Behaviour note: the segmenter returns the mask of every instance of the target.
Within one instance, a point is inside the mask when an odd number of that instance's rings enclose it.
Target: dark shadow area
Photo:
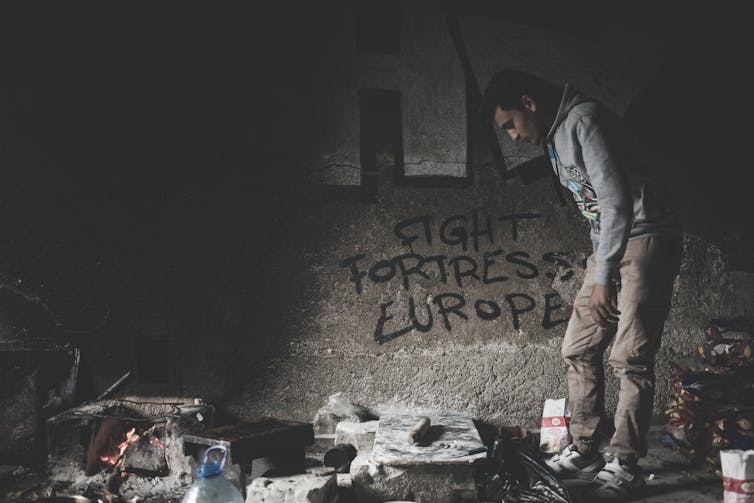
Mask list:
[[[138,375],[123,390],[138,394],[141,380],[156,394],[205,394],[207,400],[220,401],[265,367],[259,363],[285,346],[292,335],[290,313],[307,303],[307,274],[300,264],[302,243],[316,247],[321,237],[310,231],[296,232],[303,204],[291,189],[291,171],[297,160],[288,117],[278,113],[286,99],[306,101],[298,71],[308,72],[314,61],[293,65],[291,31],[313,45],[323,36],[315,20],[302,9],[294,19],[285,7],[255,6],[252,12],[159,7],[50,6],[40,9],[4,5],[0,14],[0,110],[0,294],[3,300],[2,342],[72,344],[82,347],[81,401],[95,396],[129,369]]]
[[[708,240],[722,249],[728,266],[734,270],[754,271],[754,226],[750,217],[754,211],[750,194],[752,186],[747,182],[748,160],[748,124],[752,107],[750,78],[744,68],[752,42],[749,28],[741,25],[741,12],[713,13],[688,10],[679,14],[674,21],[677,30],[671,55],[634,101],[625,114],[652,154],[660,160],[658,167],[661,176],[671,189],[686,231]]]
[[[420,441],[414,444],[421,447],[426,447],[431,445],[431,444],[439,439],[442,434],[444,430],[444,425],[431,425],[426,433],[422,437]]]
[[[593,2],[578,4],[555,4],[543,1],[520,3],[501,2],[493,0],[449,0],[445,3],[448,10],[453,12],[457,15],[494,18],[564,34],[582,40],[594,42],[598,41],[602,34],[607,20],[610,14],[610,9],[602,3]]]
[[[369,202],[377,202],[380,184],[392,185],[391,181],[400,182],[404,179],[404,168],[401,111],[401,92],[379,89],[361,89],[358,91],[360,103],[359,115],[360,119],[360,147],[361,175],[360,180],[363,199]],[[388,171],[383,160],[384,156],[392,166],[392,172]]]
[[[399,54],[401,46],[402,12],[402,6],[400,0],[383,0],[381,1],[364,1],[354,2],[354,13],[356,32],[356,45],[355,49],[357,54]]]

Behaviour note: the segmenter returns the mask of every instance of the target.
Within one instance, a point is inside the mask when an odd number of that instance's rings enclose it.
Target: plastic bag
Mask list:
[[[498,439],[495,445],[491,461],[493,470],[480,491],[480,502],[491,503],[513,502],[530,503],[573,503],[568,490],[551,470],[544,463],[537,452],[538,442],[531,440],[528,446],[525,438],[522,442],[513,441],[508,439]]]

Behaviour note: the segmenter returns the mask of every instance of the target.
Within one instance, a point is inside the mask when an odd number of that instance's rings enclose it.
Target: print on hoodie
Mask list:
[[[576,202],[579,210],[587,219],[595,223],[599,223],[599,209],[598,200],[593,188],[582,174],[574,166],[568,166],[566,169],[569,175],[568,180],[568,187],[571,191]]]
[[[594,224],[599,224],[599,206],[597,197],[593,187],[582,173],[574,166],[566,166],[567,175],[567,183],[565,184],[571,192],[579,210],[588,220]],[[548,142],[547,147],[548,153],[553,166],[557,166],[557,155],[551,145]]]

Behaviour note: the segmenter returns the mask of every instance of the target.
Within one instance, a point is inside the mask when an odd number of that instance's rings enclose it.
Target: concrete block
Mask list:
[[[429,430],[421,442],[415,442],[409,439],[409,434],[419,419],[427,417],[413,414],[398,414],[396,415],[384,415],[380,418],[373,449],[370,459],[380,464],[394,466],[435,465],[464,465],[478,462],[487,457],[486,448],[471,417],[457,414],[432,414]]]
[[[455,503],[476,501],[477,491],[475,478],[477,465],[486,457],[486,452],[472,419],[467,416],[455,414],[432,414],[430,430],[421,442],[411,442],[408,433],[417,422],[418,416],[410,414],[384,415],[380,417],[372,452],[367,456],[362,454],[352,461],[350,469],[352,492],[359,502],[382,502],[392,500],[415,501],[419,503]]]
[[[335,444],[345,443],[353,445],[361,456],[368,454],[372,451],[379,421],[358,422],[342,421],[337,424],[335,432]]]
[[[434,465],[428,464],[409,466],[392,466],[377,464],[365,456],[358,456],[351,462],[351,491],[359,503],[376,503],[388,501],[411,501],[419,503],[455,503],[476,501],[475,469],[473,465]]]
[[[335,474],[319,475],[315,473],[295,475],[283,477],[258,477],[247,487],[245,503],[335,503],[338,494],[337,479]]]
[[[329,434],[334,434],[337,424],[342,421],[364,422],[376,419],[376,416],[367,408],[361,405],[353,403],[341,393],[337,393],[329,396],[327,404],[316,413],[313,422],[314,435]]]

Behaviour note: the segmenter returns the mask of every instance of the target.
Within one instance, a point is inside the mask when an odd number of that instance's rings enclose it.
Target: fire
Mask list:
[[[140,437],[136,432],[134,427],[125,434],[125,439],[114,448],[115,453],[109,456],[100,456],[100,460],[108,465],[113,466],[117,464],[121,458],[127,447],[132,443],[138,440]]]

